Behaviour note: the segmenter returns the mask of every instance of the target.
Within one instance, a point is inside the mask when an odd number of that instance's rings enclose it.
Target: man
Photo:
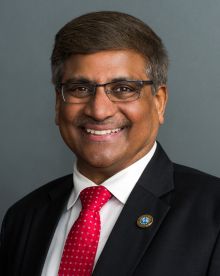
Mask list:
[[[52,57],[52,72],[56,93],[56,123],[66,144],[77,157],[73,174],[53,181],[30,194],[10,208],[6,215],[2,226],[0,259],[1,265],[1,275],[43,276],[72,275],[125,276],[129,275],[170,276],[209,276],[220,275],[220,243],[218,239],[220,227],[220,183],[219,179],[189,168],[172,163],[156,140],[158,129],[164,120],[164,113],[167,100],[167,76],[168,58],[161,39],[143,22],[129,15],[116,12],[98,12],[84,15],[73,20],[63,27],[56,36]],[[98,211],[93,208],[100,204]],[[102,193],[102,199],[97,195]]]

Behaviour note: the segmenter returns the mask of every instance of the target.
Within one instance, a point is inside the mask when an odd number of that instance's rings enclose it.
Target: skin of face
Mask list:
[[[164,113],[167,100],[167,90],[166,86],[161,86],[155,95],[152,94],[151,86],[147,85],[143,87],[139,100],[129,102],[111,102],[104,91],[104,87],[98,87],[96,91],[96,95],[87,103],[68,104],[63,101],[61,93],[56,92],[56,123],[59,127],[61,135],[67,145],[77,157],[77,167],[82,174],[97,184],[101,183],[105,180],[119,171],[127,167],[148,153],[154,144],[158,131],[159,126],[164,122]],[[73,55],[65,62],[62,81],[85,79],[94,83],[106,83],[118,78],[130,80],[150,80],[146,74],[146,63],[143,57],[139,54],[130,50],[116,50],[112,51],[103,51],[91,54],[81,54]],[[114,133],[101,135],[87,133],[87,129],[102,131],[105,130],[115,130]]]

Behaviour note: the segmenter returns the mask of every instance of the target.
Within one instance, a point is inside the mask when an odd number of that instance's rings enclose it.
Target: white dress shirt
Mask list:
[[[113,196],[102,208],[100,212],[101,227],[101,231],[94,265],[94,267],[98,259],[112,230],[114,225],[122,210],[131,192],[145,168],[151,159],[156,149],[156,141],[151,150],[143,157],[128,167],[109,178],[101,184],[109,190]],[[78,217],[82,207],[79,197],[80,192],[87,187],[96,186],[96,184],[81,174],[77,169],[75,161],[74,167],[73,178],[74,188],[70,196],[66,207],[62,215],[58,224],[54,235],[43,267],[42,276],[57,276],[64,246],[68,234],[73,224]]]

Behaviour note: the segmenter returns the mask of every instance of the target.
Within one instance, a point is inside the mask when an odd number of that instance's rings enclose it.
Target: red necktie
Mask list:
[[[82,205],[82,209],[77,220],[73,225],[68,235],[64,248],[63,254],[62,256],[58,274],[60,276],[88,276],[92,274],[93,267],[100,235],[100,230],[101,226],[100,221],[100,216],[99,212],[103,205],[110,199],[111,195],[109,191],[103,186],[96,186],[94,187],[90,187],[85,189],[81,192],[80,197]]]

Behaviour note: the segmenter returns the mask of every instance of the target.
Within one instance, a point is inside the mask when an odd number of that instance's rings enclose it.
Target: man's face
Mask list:
[[[59,127],[62,136],[65,142],[77,157],[77,165],[80,172],[98,184],[117,172],[127,167],[145,155],[152,147],[156,138],[159,126],[163,121],[163,116],[167,97],[166,88],[161,86],[156,95],[152,95],[151,87],[146,85],[143,88],[139,99],[131,102],[111,102],[105,93],[103,87],[97,87],[96,94],[88,103],[69,104],[62,101],[61,93],[57,93],[56,110],[56,122]],[[79,80],[83,79],[95,83],[106,83],[119,78],[130,80],[148,80],[146,73],[146,64],[144,59],[141,55],[129,50],[122,50],[118,51],[103,51],[93,54],[79,55],[73,55],[65,62],[62,82],[73,80]],[[99,131],[96,135],[95,131]],[[88,132],[88,129],[93,131]]]

